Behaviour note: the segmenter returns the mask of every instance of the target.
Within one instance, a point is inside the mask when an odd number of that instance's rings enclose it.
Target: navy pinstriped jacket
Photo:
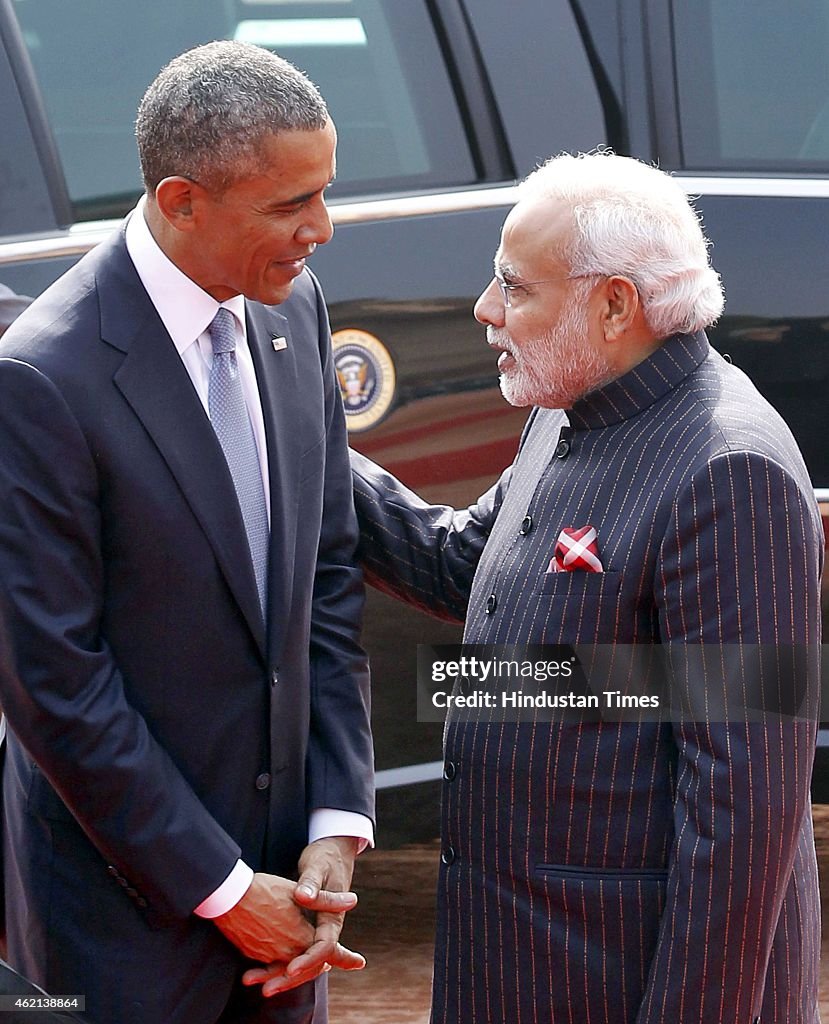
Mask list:
[[[820,908],[808,793],[816,724],[808,719],[714,720],[693,721],[526,721],[516,725],[473,716],[449,718],[444,741],[451,780],[444,783],[433,1024],[711,1024],[721,1022],[812,1024],[819,1020],[817,1002]],[[376,585],[438,615],[466,619],[465,641],[477,643],[680,644],[819,646],[823,533],[808,474],[790,431],[742,372],[720,357],[702,334],[670,337],[648,360],[567,411],[534,410],[513,465],[478,503],[465,511],[427,505],[360,455],[351,458],[367,577]],[[562,528],[595,525],[604,573],[546,571]],[[694,660],[683,682],[694,700],[738,682],[733,662],[708,678]],[[814,700],[817,678],[798,680]]]

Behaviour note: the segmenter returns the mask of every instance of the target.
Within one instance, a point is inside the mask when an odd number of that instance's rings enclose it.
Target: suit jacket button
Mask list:
[[[526,536],[532,529],[533,525],[533,521],[532,517],[528,513],[524,518],[521,525],[520,531],[519,531],[522,536]]]
[[[127,879],[119,875],[117,878],[118,883],[125,889],[129,887],[129,883]]]
[[[119,874],[118,869],[112,865],[107,865],[107,871],[112,877],[117,878]]]
[[[565,439],[559,440],[559,442],[555,450],[555,454],[557,458],[562,459],[568,455],[570,451],[570,442]]]
[[[273,671],[271,677],[271,686],[276,687],[279,681],[278,673],[275,671]]]
[[[451,761],[446,761],[444,767],[443,776],[446,781],[450,782],[454,780],[456,776],[456,765]]]
[[[452,865],[456,859],[456,855],[454,850],[450,845],[444,848],[441,854],[442,863],[447,866]]]
[[[256,788],[261,791],[268,789],[271,783],[271,777],[269,773],[263,773],[256,777],[255,784]]]
[[[148,901],[142,897],[138,897],[136,901],[137,905],[143,909],[148,907]]]
[[[495,593],[492,593],[489,597],[487,601],[486,608],[486,614],[492,614],[495,610],[497,606],[497,598]]]
[[[134,899],[138,896],[138,892],[132,887],[128,887],[125,891],[130,897]]]

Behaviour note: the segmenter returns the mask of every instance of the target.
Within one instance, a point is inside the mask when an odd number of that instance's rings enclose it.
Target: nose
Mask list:
[[[321,245],[330,241],[334,232],[333,226],[329,212],[322,197],[318,198],[308,205],[308,215],[297,230],[296,235],[297,240],[303,244],[312,244]]]
[[[474,317],[482,324],[497,327],[504,327],[505,308],[502,295],[494,276],[476,302],[474,308]]]

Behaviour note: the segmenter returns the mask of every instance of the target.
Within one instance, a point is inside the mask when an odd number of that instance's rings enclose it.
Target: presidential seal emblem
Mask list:
[[[332,335],[334,360],[343,400],[349,432],[360,433],[376,425],[389,411],[395,394],[396,376],[393,362],[389,353],[380,340],[370,333],[357,329],[342,329]]]

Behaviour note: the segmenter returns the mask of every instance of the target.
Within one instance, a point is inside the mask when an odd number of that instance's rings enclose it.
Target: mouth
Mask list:
[[[307,258],[313,254],[314,248],[308,252],[284,259],[272,261],[274,265],[293,276],[297,276],[302,272],[305,267]]]
[[[516,360],[505,338],[505,332],[492,329],[487,331],[487,344],[496,351],[500,353],[497,362],[497,367],[500,373],[506,372],[516,365]]]
[[[293,276],[297,276],[302,272],[305,267],[306,261],[306,257],[299,257],[294,259],[274,261],[274,265]]]

